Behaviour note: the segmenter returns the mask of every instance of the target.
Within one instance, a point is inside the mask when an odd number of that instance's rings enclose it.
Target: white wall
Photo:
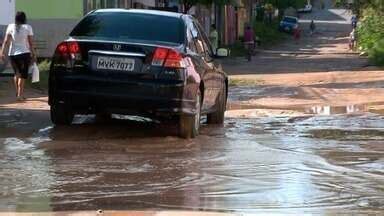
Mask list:
[[[7,25],[14,22],[15,10],[15,1],[17,0],[0,0],[0,25]]]

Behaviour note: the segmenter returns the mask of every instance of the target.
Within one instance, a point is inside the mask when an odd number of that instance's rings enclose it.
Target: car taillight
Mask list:
[[[156,48],[156,49],[153,56],[152,63],[153,66],[163,66],[164,62],[167,57],[168,53],[168,49],[164,48]]]
[[[153,56],[152,63],[153,66],[162,66],[172,68],[183,68],[186,66],[185,65],[183,61],[183,56],[178,52],[172,49],[162,48],[156,48],[156,49]]]
[[[70,57],[72,59],[79,59],[81,53],[79,44],[75,41],[70,41],[72,42],[63,42],[58,45],[56,49],[56,54],[62,57],[66,58]]]

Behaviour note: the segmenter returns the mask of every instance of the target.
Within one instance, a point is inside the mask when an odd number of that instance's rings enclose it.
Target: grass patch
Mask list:
[[[239,77],[237,78],[229,77],[229,86],[253,86],[260,85],[264,84],[264,81],[259,79],[253,79],[245,77]]]

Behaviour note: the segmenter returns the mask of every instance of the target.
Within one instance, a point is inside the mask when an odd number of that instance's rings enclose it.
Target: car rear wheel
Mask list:
[[[74,118],[74,114],[69,107],[64,104],[53,104],[51,107],[50,111],[51,117],[52,122],[56,125],[70,125],[72,122]]]
[[[193,115],[182,115],[180,116],[179,129],[179,136],[186,139],[190,138],[194,138],[198,135],[200,127],[201,109],[201,94],[199,89],[196,95],[196,113]]]
[[[217,108],[215,112],[207,115],[207,120],[208,124],[224,124],[226,105],[226,85],[224,85],[221,91],[218,99]]]

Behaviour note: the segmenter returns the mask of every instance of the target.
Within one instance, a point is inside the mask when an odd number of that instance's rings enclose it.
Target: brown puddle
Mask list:
[[[184,140],[171,136],[161,136],[165,129],[148,122],[115,120],[106,124],[93,123],[90,116],[79,116],[77,124],[71,127],[45,127],[27,138],[9,137],[1,139],[0,162],[5,165],[0,167],[0,211],[56,211],[105,209],[106,210],[140,210],[145,209],[231,211],[247,212],[264,211],[296,213],[305,211],[326,214],[328,209],[336,212],[340,209],[378,211],[382,210],[383,181],[382,166],[383,151],[379,149],[374,150],[366,144],[379,141],[373,137],[384,136],[374,131],[365,131],[362,141],[351,142],[347,137],[352,136],[362,138],[358,125],[355,133],[339,132],[328,132],[307,137],[307,126],[325,128],[331,125],[340,129],[344,124],[350,125],[351,118],[347,116],[335,116],[333,121],[329,116],[316,116],[306,121],[290,124],[283,118],[243,119],[227,119],[224,127],[203,126],[200,136],[193,140]],[[361,123],[361,127],[383,128],[382,120],[373,115],[353,120]],[[276,133],[267,130],[268,126],[279,129]],[[328,139],[317,139],[324,136]]]

